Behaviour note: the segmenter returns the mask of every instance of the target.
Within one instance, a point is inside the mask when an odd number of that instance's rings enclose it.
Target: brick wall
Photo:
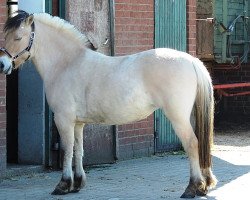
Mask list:
[[[6,167],[6,82],[5,75],[0,74],[0,173],[4,171]],[[3,32],[2,32],[4,24],[6,19],[7,13],[6,4],[6,0],[0,0],[0,46],[3,46]]]
[[[154,0],[115,0],[115,55],[125,55],[134,53],[154,48]],[[133,123],[124,125],[117,126],[118,145],[119,145],[117,155],[119,159],[124,159],[133,157],[146,156],[151,155],[154,151],[154,119],[153,114],[147,118],[138,122]]]
[[[154,45],[154,0],[115,0],[115,55],[123,55],[130,54],[145,50],[152,49]]]
[[[196,56],[196,0],[187,0],[187,11],[186,9],[187,15],[187,52],[192,55],[195,56]]]

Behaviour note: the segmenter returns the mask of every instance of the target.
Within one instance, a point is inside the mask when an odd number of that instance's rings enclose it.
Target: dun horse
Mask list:
[[[6,74],[10,74],[12,70],[16,69],[28,59],[32,60],[44,82],[45,90],[48,103],[54,114],[54,119],[60,135],[64,151],[64,157],[62,177],[52,194],[60,195],[79,191],[86,183],[86,176],[82,166],[83,148],[83,128],[86,123],[115,124],[123,124],[145,118],[159,108],[163,109],[166,116],[171,122],[190,160],[190,182],[181,197],[190,199],[196,195],[202,196],[207,194],[208,190],[216,185],[216,179],[211,172],[211,148],[213,133],[213,89],[210,76],[202,62],[186,53],[166,48],[154,49],[131,55],[116,57],[110,57],[91,50],[92,45],[86,36],[77,31],[74,27],[62,19],[43,13],[30,15],[24,11],[18,11],[15,16],[8,19],[5,25],[5,47],[0,49],[0,71]],[[190,116],[193,109],[195,110],[196,120],[196,127],[194,132],[190,122]],[[72,172],[72,163],[73,151],[75,158],[75,170]]]

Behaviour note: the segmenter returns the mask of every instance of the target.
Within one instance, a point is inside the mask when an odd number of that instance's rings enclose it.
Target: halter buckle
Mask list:
[[[36,32],[32,31],[30,36],[30,40],[33,40],[35,37],[35,33]]]

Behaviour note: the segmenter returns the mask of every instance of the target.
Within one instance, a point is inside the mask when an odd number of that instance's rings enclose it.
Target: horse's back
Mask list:
[[[118,115],[117,118],[122,117],[135,120],[143,119],[157,108],[170,107],[172,110],[187,112],[183,114],[188,116],[192,109],[195,100],[197,85],[197,79],[193,63],[195,58],[188,54],[187,53],[165,48],[160,49],[154,49],[124,57],[116,58],[117,62],[113,69],[112,74],[107,82],[107,86],[103,91],[112,97],[112,101],[109,97],[106,100],[102,99],[102,101],[107,103],[109,110],[113,110]],[[123,119],[121,123],[126,123]],[[103,85],[99,88],[103,89]],[[117,112],[118,109],[122,112]],[[137,116],[134,119],[133,116]]]

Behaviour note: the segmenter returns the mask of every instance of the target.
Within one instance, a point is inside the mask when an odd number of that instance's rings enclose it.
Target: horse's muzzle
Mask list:
[[[3,73],[7,75],[11,74],[12,70],[12,64],[9,60],[9,59],[4,56],[0,58],[0,73]]]

